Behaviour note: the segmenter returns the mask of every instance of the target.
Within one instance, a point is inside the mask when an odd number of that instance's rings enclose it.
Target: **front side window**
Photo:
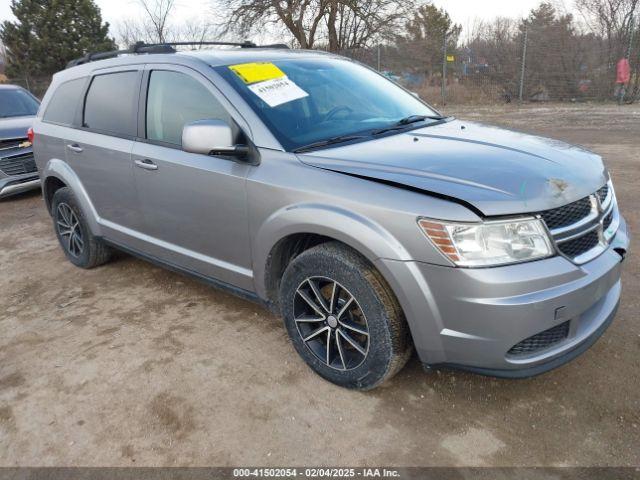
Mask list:
[[[147,138],[151,140],[181,146],[183,128],[185,124],[198,120],[211,119],[218,119],[226,121],[233,128],[237,128],[224,108],[210,92],[196,80],[185,74],[177,72],[157,70],[151,72],[148,90],[146,116],[146,128]]]
[[[74,119],[83,89],[85,78],[80,78],[63,83],[59,86],[54,93],[46,108],[43,119],[45,121],[65,125],[73,125]]]
[[[362,134],[393,126],[402,120],[412,116],[439,117],[436,112],[417,98],[387,79],[369,69],[350,61],[333,58],[300,58],[269,62],[220,66],[214,68],[247,102],[269,128],[286,150],[292,150],[334,137]]]
[[[32,116],[36,114],[39,106],[38,101],[30,94],[26,91],[19,88],[10,88],[6,89],[2,88],[0,91],[0,118],[4,118],[24,116]]]
[[[139,88],[139,74],[135,71],[128,71],[101,75],[94,77],[86,97],[83,123],[85,127],[107,134],[127,136],[137,136],[137,103]]]

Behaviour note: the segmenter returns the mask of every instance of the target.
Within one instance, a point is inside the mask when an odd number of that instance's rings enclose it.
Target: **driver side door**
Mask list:
[[[182,128],[186,123],[204,119],[221,119],[232,125],[235,135],[241,135],[240,130],[217,97],[218,93],[208,79],[189,69],[176,66],[152,66],[147,67],[143,80],[143,108],[144,138],[137,140],[132,152],[133,171],[140,201],[144,232],[144,251],[168,264],[251,291],[253,290],[246,192],[246,178],[252,166],[232,159],[186,152],[181,149]]]

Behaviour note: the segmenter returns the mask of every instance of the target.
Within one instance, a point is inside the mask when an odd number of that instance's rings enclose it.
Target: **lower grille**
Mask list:
[[[548,348],[566,339],[569,333],[570,321],[566,321],[566,322],[539,333],[524,340],[513,346],[507,353],[508,355],[513,356],[529,355]]]
[[[573,258],[583,254],[599,245],[599,236],[597,231],[592,231],[582,236],[572,240],[558,244],[559,250],[565,255],[571,258]]]
[[[19,175],[27,173],[35,173],[37,170],[32,152],[27,154],[19,155],[11,157],[0,158],[0,171],[6,175],[11,176]]]

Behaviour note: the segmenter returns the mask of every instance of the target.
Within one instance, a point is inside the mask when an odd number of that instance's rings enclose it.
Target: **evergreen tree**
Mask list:
[[[532,9],[527,19],[521,23],[518,44],[523,46],[525,29],[527,29],[527,51],[525,77],[525,92],[528,96],[537,95],[538,100],[566,100],[574,98],[579,94],[578,89],[581,66],[585,59],[585,49],[580,46],[580,38],[575,31],[572,14],[560,14],[550,2],[543,2],[537,8]]]
[[[397,38],[397,44],[404,53],[404,57],[412,59],[427,75],[442,72],[443,52],[443,44],[446,36],[446,52],[451,55],[456,55],[460,35],[462,31],[461,25],[455,24],[445,10],[430,3],[426,3],[414,9],[412,14],[405,24],[405,31]]]
[[[109,23],[103,23],[99,7],[91,0],[12,0],[11,9],[17,20],[15,22],[5,21],[0,26],[0,39],[6,48],[6,72],[9,77],[13,76],[27,78],[50,75],[64,68],[67,62],[92,51],[106,51],[115,49],[115,41],[108,36]]]

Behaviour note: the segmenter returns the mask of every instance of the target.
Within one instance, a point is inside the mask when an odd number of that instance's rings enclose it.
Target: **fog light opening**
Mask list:
[[[627,250],[623,248],[614,248],[614,251],[620,255],[622,262],[626,258]]]

